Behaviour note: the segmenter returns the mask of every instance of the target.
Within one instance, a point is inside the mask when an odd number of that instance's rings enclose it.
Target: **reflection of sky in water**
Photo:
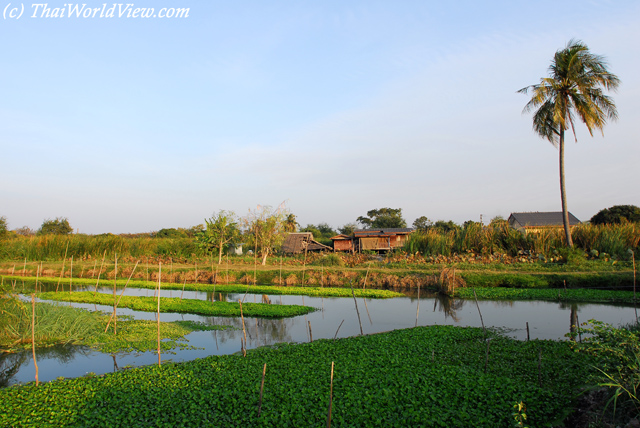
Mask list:
[[[294,318],[274,319],[245,318],[248,345],[249,349],[281,342],[309,342],[309,323],[313,339],[334,338],[339,327],[337,338],[360,335],[360,326],[353,298],[332,298],[268,295],[272,304],[302,304],[318,308],[316,312]],[[417,298],[402,297],[390,299],[356,299],[364,334],[369,334],[411,327],[417,325],[451,325],[481,327],[481,322],[475,302],[425,297]],[[529,323],[531,339],[562,339],[569,330],[572,304],[529,301],[480,301],[479,306],[486,327],[504,327],[508,329],[507,335],[522,340],[526,339],[526,323]],[[230,330],[195,332],[188,335],[189,345],[205,349],[175,350],[176,354],[162,354],[162,361],[183,361],[213,355],[239,353],[242,334],[242,323],[240,318],[209,317],[184,314],[160,313],[161,321],[194,320],[209,324],[230,325],[237,329]],[[72,347],[57,354],[54,350],[44,351],[38,357],[39,375],[41,382],[61,377],[76,377],[91,372],[101,374],[115,369],[113,356],[77,347]],[[593,319],[616,325],[631,322],[635,317],[633,308],[593,304],[574,304],[580,323]],[[36,376],[30,352],[23,356],[1,359],[0,370],[5,371],[12,365],[21,367],[9,383],[33,381]],[[157,363],[157,354],[147,353],[116,354],[115,362],[119,368]],[[245,297],[245,302],[262,302],[263,295],[243,294],[220,294],[216,292],[215,300],[236,301]],[[138,319],[156,320],[156,313],[138,312],[126,309],[118,309],[118,315],[131,315]],[[212,300],[212,293],[184,291],[183,298]],[[126,289],[124,295],[154,296],[154,290],[140,289]],[[112,312],[112,307],[88,304],[73,304],[77,307]],[[162,290],[161,297],[181,297],[181,290]],[[114,288],[100,287],[98,291],[111,294]]]

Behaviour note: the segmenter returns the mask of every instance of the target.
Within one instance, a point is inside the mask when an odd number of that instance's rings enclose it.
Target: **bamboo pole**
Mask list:
[[[38,276],[39,272],[37,269],[36,278],[35,291],[37,294],[38,290]]]
[[[341,327],[344,321],[344,318],[339,325],[334,336],[334,341],[337,337],[337,333],[338,335],[339,330]]]
[[[98,275],[96,283],[94,292],[97,292],[98,284],[99,286],[99,281],[101,273],[106,255],[106,250],[104,250],[103,255],[102,261],[101,262],[101,266]]]
[[[158,286],[157,301],[157,344],[158,362],[159,367],[161,364],[160,341],[160,299],[161,277],[161,262],[159,262]]]
[[[240,308],[242,324],[243,329],[244,343],[243,353],[246,357],[246,332],[244,318],[243,316],[242,303],[240,300],[238,300]]]
[[[72,285],[73,273],[73,258],[74,256],[72,254],[70,265],[70,276],[69,293],[71,294]]]
[[[420,304],[420,284],[418,284],[418,295],[417,300],[418,298],[417,305],[416,318],[415,327],[419,326],[418,325],[419,312]]]
[[[186,277],[185,277],[182,289],[180,300],[182,300],[185,286],[186,284]]]
[[[113,300],[114,298],[113,307],[114,331],[114,335],[118,334],[117,333],[117,319],[116,310],[117,306],[116,295],[117,271],[117,253],[115,256],[114,283],[113,288]]]
[[[363,289],[366,289],[366,284],[367,280],[370,267],[370,265],[368,264],[363,286]]]
[[[266,372],[266,368],[267,364],[265,362],[263,369],[262,379],[261,383],[259,399],[258,418],[261,414],[262,403],[263,391],[265,378]]]
[[[36,359],[35,344],[35,292],[32,296],[32,349],[32,353],[35,369],[35,376],[36,386],[40,385],[39,384],[39,376],[38,378],[39,372],[38,367]]]
[[[313,342],[312,334],[312,330],[311,325],[309,320],[308,322],[308,326],[310,342]]]
[[[476,304],[479,314],[483,330],[483,331],[486,337],[486,330],[484,324],[483,319],[479,306],[476,292],[474,287],[473,291]]]
[[[361,320],[357,304],[357,301],[354,294],[352,282],[350,280],[350,283],[352,294],[354,301],[355,306],[358,318],[360,329],[360,335],[363,335],[363,332]]]
[[[69,241],[67,241],[67,245],[65,250],[65,254],[63,260],[63,264],[61,272],[58,283],[56,288],[56,292],[58,291],[58,287],[62,278],[64,271],[65,264],[66,260],[69,243]],[[26,262],[26,259],[25,260]]]
[[[531,340],[530,339],[530,335],[529,324],[530,323],[526,322],[526,327],[527,337],[527,341]]]
[[[327,420],[327,428],[330,428],[331,424],[332,408],[332,404],[333,384],[334,364],[334,362],[333,361],[331,367],[330,388],[330,397],[328,413]]]
[[[119,302],[123,296],[126,289],[132,277],[139,262],[140,261],[136,261],[136,263],[119,297],[116,303],[116,308],[119,304]],[[113,318],[113,315],[109,320],[107,325],[105,329],[105,334],[108,329],[110,325],[110,323]]]

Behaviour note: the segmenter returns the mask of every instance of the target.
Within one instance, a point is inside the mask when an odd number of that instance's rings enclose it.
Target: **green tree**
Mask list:
[[[566,240],[568,248],[573,246],[570,231],[565,186],[564,149],[565,141],[565,131],[571,128],[576,142],[575,122],[578,117],[586,126],[592,136],[594,128],[602,131],[608,119],[617,120],[617,112],[613,99],[603,93],[603,89],[616,91],[620,82],[618,77],[609,72],[604,57],[591,53],[586,45],[579,41],[571,40],[565,48],[557,51],[549,67],[550,77],[542,78],[540,84],[528,86],[517,91],[524,94],[532,91],[532,98],[526,105],[523,112],[535,111],[533,117],[533,129],[539,136],[548,140],[559,149],[559,164],[561,199]]]
[[[178,229],[174,228],[163,228],[156,232],[153,236],[156,238],[171,238],[175,239],[180,238],[188,238],[187,234],[185,230],[181,228]]]
[[[284,227],[287,232],[295,232],[298,230],[299,224],[295,215],[291,213],[289,213],[286,217],[284,221]]]
[[[418,218],[413,222],[413,227],[419,231],[423,232],[430,228],[432,225],[433,227],[433,222],[425,216],[422,216]]]
[[[354,230],[356,230],[357,226],[355,223],[351,222],[344,225],[338,229],[340,233],[345,235],[349,235],[353,234]]]
[[[55,219],[47,219],[42,223],[41,227],[36,234],[41,235],[53,234],[58,235],[67,235],[73,233],[73,228],[71,227],[67,218],[59,217]]]
[[[282,204],[278,209],[274,210],[269,206],[258,206],[255,211],[250,211],[248,215],[243,219],[243,223],[246,229],[249,242],[261,256],[261,264],[266,266],[266,261],[269,255],[275,252],[276,248],[280,247],[284,241],[287,232],[285,228],[285,222],[289,213],[286,210]]]
[[[8,229],[8,225],[6,217],[2,216],[0,218],[0,239],[2,239],[8,236],[9,231]]]
[[[602,210],[592,217],[590,221],[593,225],[604,224],[619,224],[626,221],[631,222],[640,222],[640,207],[632,205],[617,205]]]
[[[433,226],[434,229],[437,229],[443,232],[445,232],[456,231],[460,229],[460,226],[455,223],[451,220],[447,221],[442,220],[438,220]]]
[[[367,217],[361,216],[357,218],[357,222],[361,224],[366,228],[407,228],[407,223],[402,217],[402,208],[395,209],[389,208],[382,208],[368,211],[367,213]]]
[[[240,231],[238,227],[238,221],[234,213],[222,210],[209,219],[205,219],[206,229],[197,235],[196,240],[199,246],[208,252],[212,252],[217,249],[218,251],[218,264],[221,264],[223,250],[228,244],[236,241],[240,235]]]

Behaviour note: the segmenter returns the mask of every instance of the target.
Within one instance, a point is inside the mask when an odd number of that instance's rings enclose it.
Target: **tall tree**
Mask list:
[[[389,208],[381,208],[368,211],[367,213],[367,217],[361,216],[357,218],[357,222],[368,228],[406,228],[407,226],[406,222],[402,217],[402,208],[395,209]]]
[[[73,233],[73,228],[71,227],[67,218],[59,217],[55,219],[48,219],[44,220],[40,228],[37,233],[39,235],[55,234],[56,235],[67,235]]]
[[[242,220],[248,234],[249,242],[261,256],[261,264],[266,265],[267,256],[275,252],[276,248],[280,247],[284,241],[286,234],[285,224],[288,214],[284,204],[281,204],[275,211],[269,206],[258,206],[255,211],[249,211],[248,215]]]
[[[206,229],[197,235],[197,243],[208,251],[218,250],[218,264],[221,264],[223,248],[230,243],[234,242],[239,237],[240,233],[238,226],[236,217],[234,213],[222,210],[209,219],[205,219],[206,225]]]
[[[625,222],[640,222],[640,207],[632,205],[617,205],[600,211],[591,218],[590,222],[595,225],[602,224],[619,224]]]
[[[559,149],[559,164],[561,197],[565,235],[568,248],[573,246],[570,230],[565,187],[565,174],[564,161],[565,131],[571,128],[577,143],[575,131],[575,121],[578,117],[587,127],[591,136],[595,128],[602,132],[607,119],[617,120],[617,112],[613,99],[603,93],[603,89],[615,91],[619,85],[620,79],[609,71],[605,58],[591,53],[586,45],[579,41],[571,39],[565,48],[557,51],[549,68],[550,76],[541,79],[540,84],[528,86],[517,91],[524,94],[532,91],[532,98],[525,106],[523,113],[535,110],[533,117],[533,129],[539,136],[548,140]]]

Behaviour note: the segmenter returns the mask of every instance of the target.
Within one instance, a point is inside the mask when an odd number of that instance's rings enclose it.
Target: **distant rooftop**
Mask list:
[[[523,227],[542,226],[540,227],[549,226],[558,226],[563,224],[562,212],[522,212],[520,213],[511,213],[509,219],[509,223],[516,222]],[[569,212],[569,223],[571,226],[576,225],[582,222]]]

